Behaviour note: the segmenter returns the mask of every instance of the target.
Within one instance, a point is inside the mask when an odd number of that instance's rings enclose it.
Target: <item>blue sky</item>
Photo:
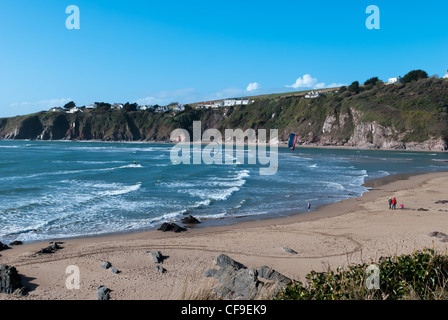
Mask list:
[[[375,75],[384,80],[418,69],[443,76],[448,68],[448,24],[446,18],[448,1],[403,1],[399,0],[313,1],[255,1],[249,0],[203,1],[83,0],[1,0],[0,13],[0,118],[44,110],[74,100],[77,105],[86,105],[96,101],[115,102],[137,102],[141,104],[165,104],[176,101],[184,103],[273,92],[295,91],[350,83],[356,80],[362,82]],[[380,10],[380,30],[366,29],[366,7],[376,4]],[[77,5],[80,11],[80,30],[66,29],[66,8],[70,5]]]

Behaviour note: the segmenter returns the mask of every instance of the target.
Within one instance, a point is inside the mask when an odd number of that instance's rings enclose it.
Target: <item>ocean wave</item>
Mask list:
[[[116,190],[111,190],[100,192],[99,193],[100,196],[114,196],[121,195],[137,191],[141,187],[141,183],[138,183],[138,184],[126,187]]]

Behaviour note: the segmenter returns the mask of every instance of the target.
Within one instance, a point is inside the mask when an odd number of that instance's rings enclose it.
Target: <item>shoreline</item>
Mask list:
[[[96,287],[104,284],[113,290],[112,299],[127,299],[184,299],[186,294],[198,292],[210,283],[211,279],[204,277],[204,271],[214,267],[213,259],[223,253],[249,267],[258,267],[266,265],[293,279],[302,280],[311,270],[322,271],[326,268],[375,260],[382,256],[406,253],[432,246],[439,250],[448,250],[447,244],[427,235],[432,231],[448,232],[448,206],[436,204],[438,200],[448,200],[448,171],[406,176],[394,181],[384,181],[359,197],[347,199],[332,204],[324,205],[309,213],[255,221],[242,221],[238,224],[190,229],[186,232],[176,233],[153,230],[64,240],[61,249],[52,254],[36,255],[48,242],[27,243],[1,252],[0,263],[15,266],[26,279],[26,284],[33,288],[27,296],[21,298],[0,294],[0,299],[96,299]],[[65,268],[70,265],[80,266],[83,287],[79,290],[69,290],[65,288]],[[147,250],[161,250],[168,258],[162,265],[169,271],[161,276],[154,268],[154,264]],[[396,195],[399,201],[404,201],[405,209],[392,211],[387,209],[389,195]],[[116,275],[100,267],[105,259],[122,272]],[[297,255],[285,253],[284,246],[297,251]]]
[[[121,236],[126,237],[138,234],[144,234],[148,232],[159,232],[158,227],[165,222],[173,222],[182,226],[186,227],[188,231],[198,232],[200,230],[207,229],[203,231],[207,233],[209,228],[217,228],[222,229],[235,227],[241,224],[247,224],[248,228],[254,223],[258,226],[266,226],[270,222],[281,225],[283,220],[288,219],[286,223],[293,221],[308,221],[320,218],[316,213],[336,205],[341,202],[345,202],[349,200],[354,200],[363,198],[366,194],[374,191],[378,188],[397,181],[405,181],[415,177],[446,172],[447,170],[430,173],[402,174],[395,174],[370,180],[361,185],[369,189],[360,196],[355,196],[347,198],[331,203],[313,206],[313,208],[310,212],[306,211],[299,211],[280,214],[272,217],[268,214],[250,215],[245,215],[229,217],[213,218],[202,218],[192,215],[192,216],[199,219],[201,223],[194,225],[186,225],[179,221],[172,219],[168,219],[151,228],[143,228],[131,230],[125,230],[96,234],[89,234],[63,238],[50,238],[42,240],[33,240],[24,242],[24,245],[33,244],[45,244],[49,242],[60,241],[97,239]],[[185,214],[177,218],[182,219],[190,214]],[[296,217],[301,215],[301,218]],[[186,234],[184,231],[182,234]]]

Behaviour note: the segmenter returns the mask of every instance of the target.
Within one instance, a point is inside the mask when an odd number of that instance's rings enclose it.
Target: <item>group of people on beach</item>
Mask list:
[[[390,211],[391,210],[396,210],[397,203],[398,203],[396,198],[394,197],[390,197],[388,201]],[[400,205],[401,210],[402,209],[404,209],[404,206],[402,202]]]

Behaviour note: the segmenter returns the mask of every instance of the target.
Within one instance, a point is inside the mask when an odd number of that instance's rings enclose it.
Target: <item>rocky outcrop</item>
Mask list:
[[[99,286],[97,289],[97,300],[110,300],[110,294],[111,290],[108,288],[103,286]]]
[[[219,285],[212,290],[221,298],[226,299],[269,299],[275,296],[281,289],[286,287],[292,280],[276,271],[266,266],[259,267],[258,269],[252,268],[248,268],[224,254],[220,254],[214,261],[219,268],[207,270],[204,275],[207,277],[213,277],[219,280]]]
[[[14,267],[5,265],[1,265],[0,268],[0,293],[3,293],[12,294],[18,289],[20,290],[22,287],[21,278],[18,273],[17,269]]]
[[[162,224],[157,230],[164,231],[162,232],[172,231],[176,233],[182,232],[187,230],[187,229],[178,225],[174,223],[170,223],[166,222]]]
[[[188,215],[188,216],[181,219],[182,223],[187,224],[199,224],[200,222],[199,220],[194,217],[190,215]]]

